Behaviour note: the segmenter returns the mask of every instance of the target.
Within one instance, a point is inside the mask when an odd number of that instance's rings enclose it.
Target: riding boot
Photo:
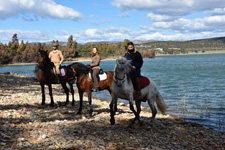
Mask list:
[[[141,91],[140,80],[138,76],[135,80],[136,92],[138,97],[142,96],[141,95]]]

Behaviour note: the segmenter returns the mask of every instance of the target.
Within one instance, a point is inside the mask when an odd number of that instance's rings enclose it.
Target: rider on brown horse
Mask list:
[[[134,86],[137,92],[137,95],[140,96],[141,96],[141,89],[139,77],[142,75],[140,75],[142,64],[143,66],[143,60],[141,55],[137,50],[136,52],[134,46],[133,42],[129,42],[128,44],[127,42],[127,51],[124,56],[124,57],[128,59],[126,60],[131,60],[131,63],[133,67],[133,70],[130,75]]]
[[[64,59],[62,54],[60,50],[56,49],[58,48],[58,44],[54,43],[52,44],[53,52],[52,50],[49,54],[49,57],[51,61],[52,62],[53,62],[56,70],[57,78],[60,74],[60,69],[59,71],[60,66]]]

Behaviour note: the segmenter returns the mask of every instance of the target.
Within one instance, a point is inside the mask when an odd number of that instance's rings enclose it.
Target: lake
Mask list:
[[[169,107],[167,113],[174,116],[179,116],[183,118],[187,121],[195,122],[200,124],[208,128],[211,128],[217,131],[221,132],[225,132],[225,54],[204,54],[202,55],[180,55],[162,56],[158,56],[154,59],[144,59],[144,63],[143,65],[141,74],[150,78],[154,80],[158,87],[159,91],[163,97],[165,102]],[[0,67],[0,73],[9,72],[16,73],[20,75],[24,75],[33,77],[37,76],[33,73],[34,65],[29,65],[27,66],[4,66]],[[100,65],[103,70],[106,71],[113,70],[115,65],[115,61],[102,61]],[[93,97],[102,99],[111,100],[110,94],[106,90],[97,93],[93,93]],[[85,64],[90,64],[90,62],[82,62]],[[144,102],[143,106],[147,106]],[[123,100],[118,100],[123,102]]]

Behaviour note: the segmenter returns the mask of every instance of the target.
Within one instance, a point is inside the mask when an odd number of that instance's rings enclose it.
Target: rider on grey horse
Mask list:
[[[141,89],[139,77],[142,75],[140,75],[142,64],[143,66],[143,60],[141,55],[137,50],[136,52],[134,46],[133,42],[129,42],[128,44],[127,42],[127,51],[124,56],[124,57],[128,59],[126,60],[131,60],[131,65],[133,66],[133,70],[130,75],[135,89],[138,92],[136,92],[138,96],[141,96]]]

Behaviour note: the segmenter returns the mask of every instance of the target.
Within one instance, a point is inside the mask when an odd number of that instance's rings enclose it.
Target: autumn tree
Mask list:
[[[26,46],[23,41],[24,40],[22,40],[17,50],[15,60],[14,61],[18,62],[22,62],[22,54],[26,47]]]
[[[73,42],[73,36],[71,34],[68,39],[67,45],[67,49],[68,49],[72,48]]]

